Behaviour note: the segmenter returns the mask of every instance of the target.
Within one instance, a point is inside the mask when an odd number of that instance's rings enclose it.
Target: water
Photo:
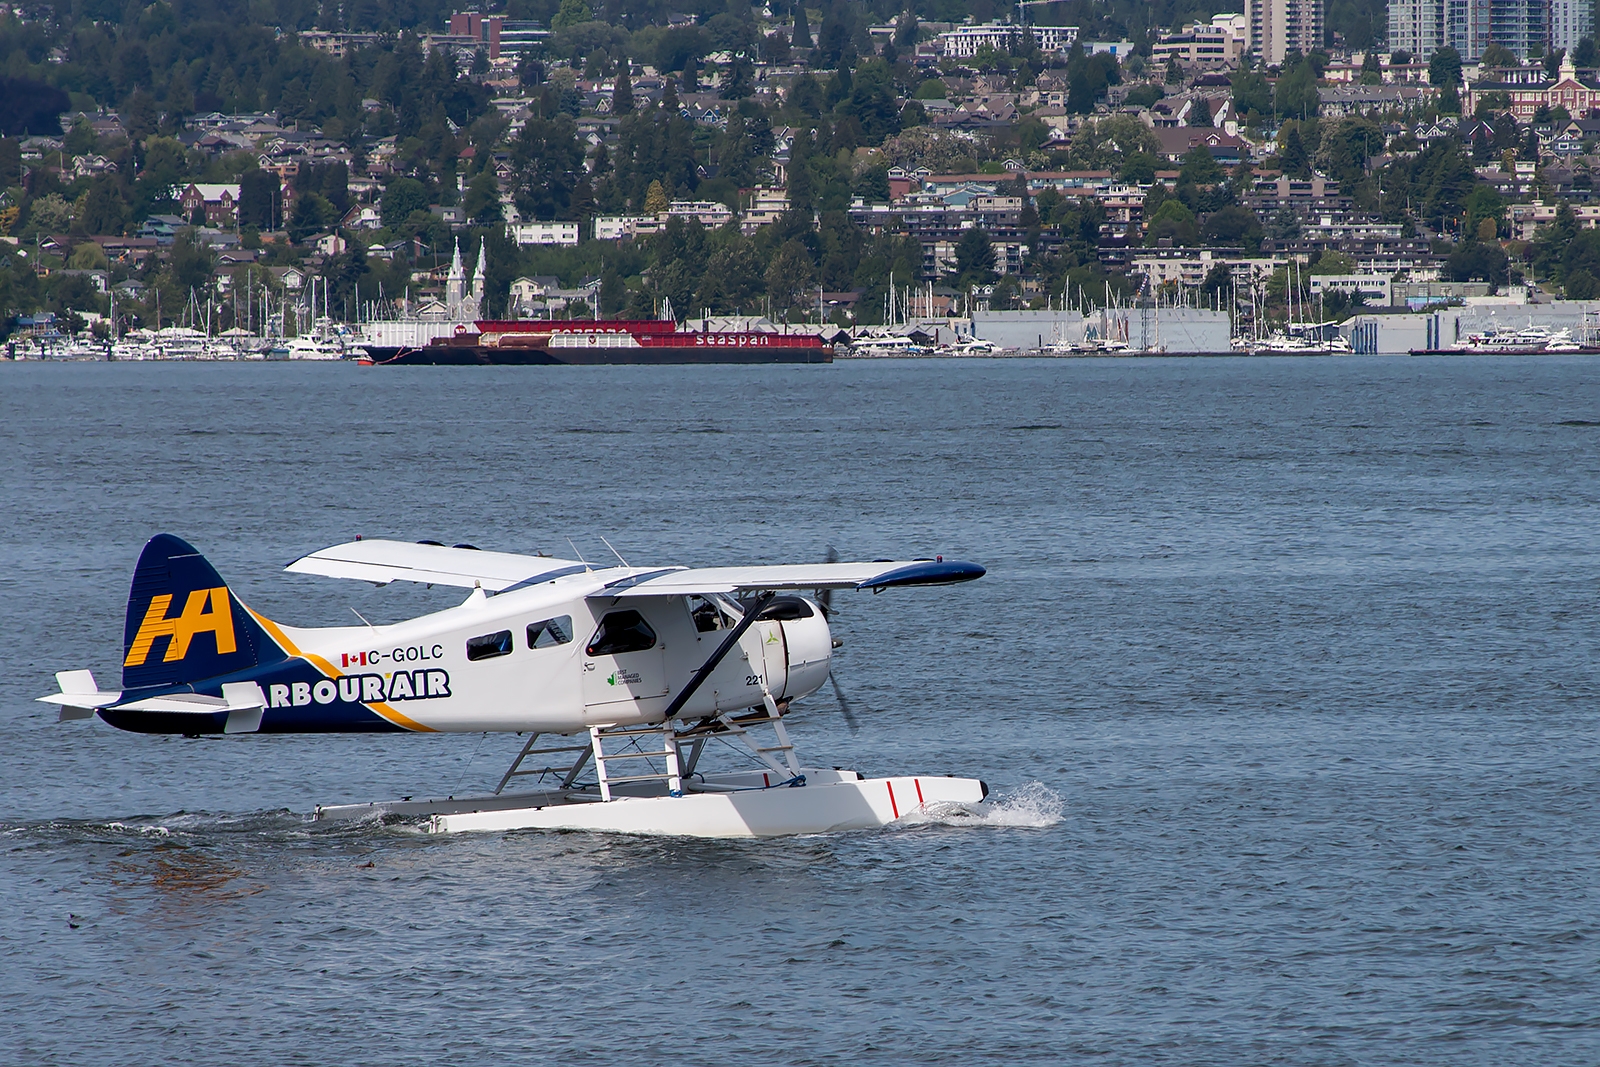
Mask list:
[[[768,368],[359,369],[347,366],[0,366],[0,742],[8,756],[0,792],[0,1061],[19,1064],[940,1063],[1053,1064],[1589,1064],[1600,1058],[1596,693],[1600,366],[1582,359],[1349,360],[887,362]],[[988,578],[956,589],[841,597],[839,674],[863,727],[853,736],[829,699],[816,699],[795,729],[805,753],[862,770],[981,775],[1002,799],[984,816],[946,812],[887,830],[743,844],[532,833],[434,838],[405,825],[309,825],[310,805],[487,787],[518,744],[507,737],[149,738],[52,718],[50,672],[84,665],[114,683],[128,579],[140,545],[159,529],[192,540],[256,610],[301,625],[392,620],[458,599],[459,591],[369,587],[281,573],[294,556],[359,534],[604,555],[603,534],[633,561],[704,564],[943,553],[986,563]]]

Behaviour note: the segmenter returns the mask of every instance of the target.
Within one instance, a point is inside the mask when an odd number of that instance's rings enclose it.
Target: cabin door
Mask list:
[[[581,666],[584,702],[589,708],[662,696],[667,692],[663,645],[655,629],[637,609],[621,608],[605,612],[585,647]]]

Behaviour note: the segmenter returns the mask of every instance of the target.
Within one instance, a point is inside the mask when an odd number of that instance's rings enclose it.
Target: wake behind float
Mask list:
[[[700,568],[612,566],[425,543],[360,540],[311,553],[288,565],[293,572],[387,584],[398,580],[471,589],[459,606],[390,625],[307,629],[279,624],[247,608],[195,548],[164,533],[150,540],[139,558],[126,611],[120,691],[102,691],[89,670],[58,672],[59,692],[40,699],[60,707],[60,720],[99,718],[122,730],[186,735],[333,732],[496,732],[528,735],[491,794],[317,808],[319,820],[384,815],[425,819],[434,832],[528,828],[597,830],[713,837],[758,837],[882,826],[923,810],[982,802],[988,789],[976,779],[932,775],[867,779],[854,771],[801,763],[788,726],[792,706],[830,681],[835,642],[826,614],[833,589],[884,590],[967,582],[986,573],[980,565],[942,559]]]
[[[544,365],[832,363],[835,350],[817,335],[760,331],[683,331],[671,320],[478,320],[475,332],[461,324],[455,334],[439,337],[420,347],[364,345],[368,357],[357,360],[363,365]]]

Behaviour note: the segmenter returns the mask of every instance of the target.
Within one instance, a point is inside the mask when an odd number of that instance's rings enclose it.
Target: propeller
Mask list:
[[[830,662],[830,671],[827,679],[832,685],[841,713],[851,733],[855,734],[859,732],[859,725],[854,715],[850,704],[835,677]],[[832,589],[824,588],[815,591],[817,602],[822,611],[825,620],[830,619],[832,615]],[[835,547],[829,544],[824,562],[832,564],[839,562],[839,555]]]

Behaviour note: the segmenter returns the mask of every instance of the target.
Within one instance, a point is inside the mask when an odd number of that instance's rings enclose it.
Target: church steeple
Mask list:
[[[452,316],[457,315],[465,295],[465,274],[459,244],[459,237],[456,237],[451,268],[447,277],[446,294],[446,304]]]

